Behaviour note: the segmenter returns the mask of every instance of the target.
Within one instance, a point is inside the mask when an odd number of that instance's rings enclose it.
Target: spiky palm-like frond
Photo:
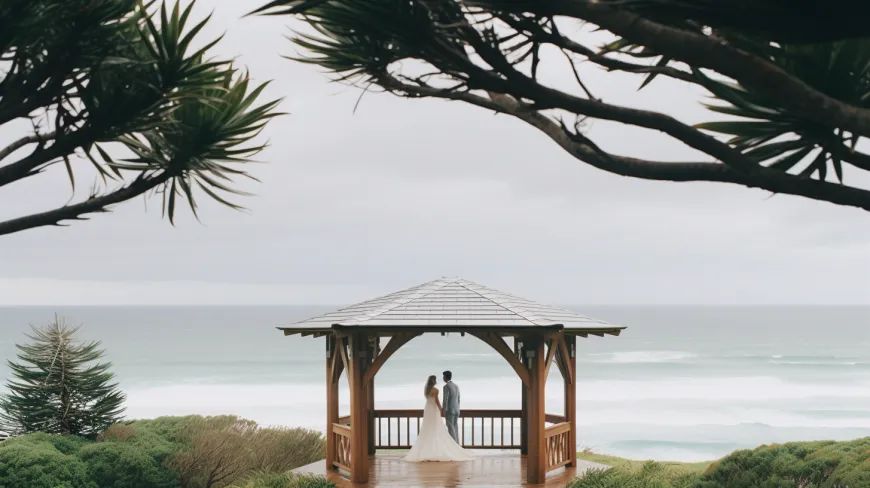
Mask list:
[[[209,55],[220,39],[199,39],[210,17],[193,21],[194,1],[187,4],[136,0],[12,0],[0,4],[0,53],[7,62],[0,78],[0,126],[24,117],[33,120],[34,132],[0,149],[0,186],[35,176],[62,162],[75,189],[76,156],[85,156],[98,172],[105,189],[96,188],[85,200],[48,211],[0,222],[0,235],[44,225],[58,225],[64,220],[79,219],[87,213],[105,211],[110,206],[158,188],[163,195],[165,213],[174,221],[176,196],[180,191],[195,209],[192,189],[196,188],[237,209],[219,194],[234,191],[233,178],[247,175],[242,165],[264,146],[251,142],[274,115],[277,101],[257,102],[266,84],[251,88],[247,75],[240,75],[230,61]],[[133,152],[132,159],[114,151],[122,146]]]
[[[142,133],[123,137],[122,141],[137,157],[111,163],[115,169],[142,172],[166,172],[172,177],[162,185],[164,211],[173,223],[178,197],[184,198],[195,214],[197,207],[194,192],[197,188],[217,201],[233,208],[241,208],[227,199],[220,193],[242,194],[232,186],[233,177],[249,177],[243,165],[264,148],[264,144],[251,143],[271,118],[279,115],[274,111],[280,101],[274,100],[257,105],[256,101],[266,86],[266,82],[251,89],[248,74],[237,74],[231,71],[223,71],[221,84],[207,86],[194,96],[184,98],[169,115],[167,122]]]
[[[720,78],[713,79],[699,70],[695,73],[716,98],[705,105],[712,111],[739,118],[735,120],[701,123],[697,127],[731,136],[728,142],[756,161],[781,171],[796,171],[803,176],[814,176],[822,180],[828,177],[828,168],[832,169],[838,180],[843,179],[843,157],[850,158],[857,138],[854,134],[829,126],[797,113],[771,99],[731,81]],[[851,40],[828,44],[802,45],[787,45],[775,49],[772,59],[782,68],[823,93],[858,107],[870,107],[870,40]]]
[[[723,182],[802,196],[870,210],[870,190],[862,179],[858,185],[843,183],[844,165],[870,172],[870,155],[855,150],[858,137],[870,137],[870,111],[866,97],[866,69],[870,56],[861,37],[870,34],[866,22],[849,21],[854,30],[840,31],[836,21],[870,8],[861,6],[819,16],[821,33],[769,23],[770,18],[792,19],[809,0],[736,0],[728,2],[677,0],[614,0],[559,2],[524,0],[374,0],[366,3],[349,0],[272,0],[255,12],[263,14],[293,15],[309,24],[292,39],[302,50],[301,59],[324,67],[342,80],[378,86],[397,95],[413,98],[430,97],[461,101],[518,118],[540,131],[578,160],[617,174],[655,180]],[[737,118],[693,127],[676,114],[619,101],[619,92],[599,97],[582,63],[594,64],[611,72],[640,77],[641,89],[656,79],[669,79],[708,89],[719,101],[710,108]],[[686,161],[663,161],[651,154],[641,158],[605,149],[584,133],[585,122],[596,118],[650,131],[703,157]],[[592,34],[586,23],[608,32],[612,41],[600,46],[602,34]],[[752,12],[780,12],[784,16],[756,15]],[[832,167],[838,181],[826,176]],[[860,2],[837,0],[834,5]]]

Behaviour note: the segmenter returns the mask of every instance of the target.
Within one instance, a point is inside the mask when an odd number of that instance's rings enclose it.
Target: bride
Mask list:
[[[465,449],[460,446],[450,435],[445,424],[442,420],[442,407],[439,400],[439,390],[435,386],[437,377],[433,375],[428,378],[424,390],[426,401],[422,423],[415,443],[409,452],[404,458],[405,461],[413,462],[432,461],[465,461],[472,460],[473,456]]]

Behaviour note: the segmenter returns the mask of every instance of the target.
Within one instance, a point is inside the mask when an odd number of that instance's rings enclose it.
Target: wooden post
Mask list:
[[[368,452],[371,456],[375,454],[375,442],[374,411],[374,377],[367,384],[367,395],[368,417]]]
[[[336,337],[332,334],[326,336],[326,461],[325,459],[327,471],[334,468],[334,462],[336,458],[336,445],[333,424],[338,421],[338,396],[339,392],[337,376],[335,371],[338,354],[336,350]]]
[[[564,334],[564,340],[569,353],[569,357],[564,358],[564,362],[571,373],[565,377],[565,414],[570,425],[569,442],[569,448],[572,449],[570,456],[570,463],[566,466],[571,467],[577,467],[577,420],[576,387],[577,376],[576,365],[576,336]]]
[[[529,386],[524,383],[521,386],[521,408],[522,412],[520,422],[520,445],[521,455],[528,455],[528,390]],[[515,353],[519,355],[524,364],[526,364],[525,356],[523,347],[519,347],[520,342],[517,338],[515,341]]]
[[[546,360],[545,341],[542,336],[527,338],[524,342],[526,359],[530,372],[530,380],[527,410],[528,436],[527,475],[527,483],[532,484],[544,483],[546,476],[546,462],[545,421],[546,417],[545,410]]]
[[[351,432],[351,448],[352,464],[351,481],[355,483],[367,483],[369,474],[369,419],[368,384],[365,380],[365,372],[371,361],[371,353],[368,346],[366,336],[360,333],[353,333],[349,338],[351,371],[348,371],[350,380]]]

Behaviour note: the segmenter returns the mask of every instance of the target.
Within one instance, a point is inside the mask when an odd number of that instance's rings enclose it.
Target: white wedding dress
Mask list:
[[[405,461],[412,462],[435,461],[467,461],[475,459],[469,452],[458,444],[450,435],[436,403],[438,392],[437,388],[433,388],[426,400],[421,427],[416,440],[408,454],[404,457]]]

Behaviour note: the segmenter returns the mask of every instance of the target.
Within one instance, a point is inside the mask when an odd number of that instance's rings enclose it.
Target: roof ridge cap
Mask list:
[[[384,306],[369,314],[355,316],[354,319],[360,322],[364,322],[388,312],[400,306],[429,295],[446,286],[451,283],[455,283],[458,279],[451,279],[443,277],[411,288],[405,291],[422,288],[432,283],[441,282],[438,286],[425,292],[418,291],[411,293],[409,298],[405,299],[397,299],[389,304]]]
[[[468,284],[488,291],[491,290],[509,297],[518,299],[520,298],[497,290],[491,289],[477,283],[462,279],[457,281],[461,286],[486,299],[502,308],[511,312],[521,317],[534,325],[543,325],[539,322],[543,322],[540,317],[532,315],[532,317],[528,316],[527,314],[531,315],[530,311],[521,308],[517,309],[495,301],[489,294],[485,294],[476,289],[466,286]]]

